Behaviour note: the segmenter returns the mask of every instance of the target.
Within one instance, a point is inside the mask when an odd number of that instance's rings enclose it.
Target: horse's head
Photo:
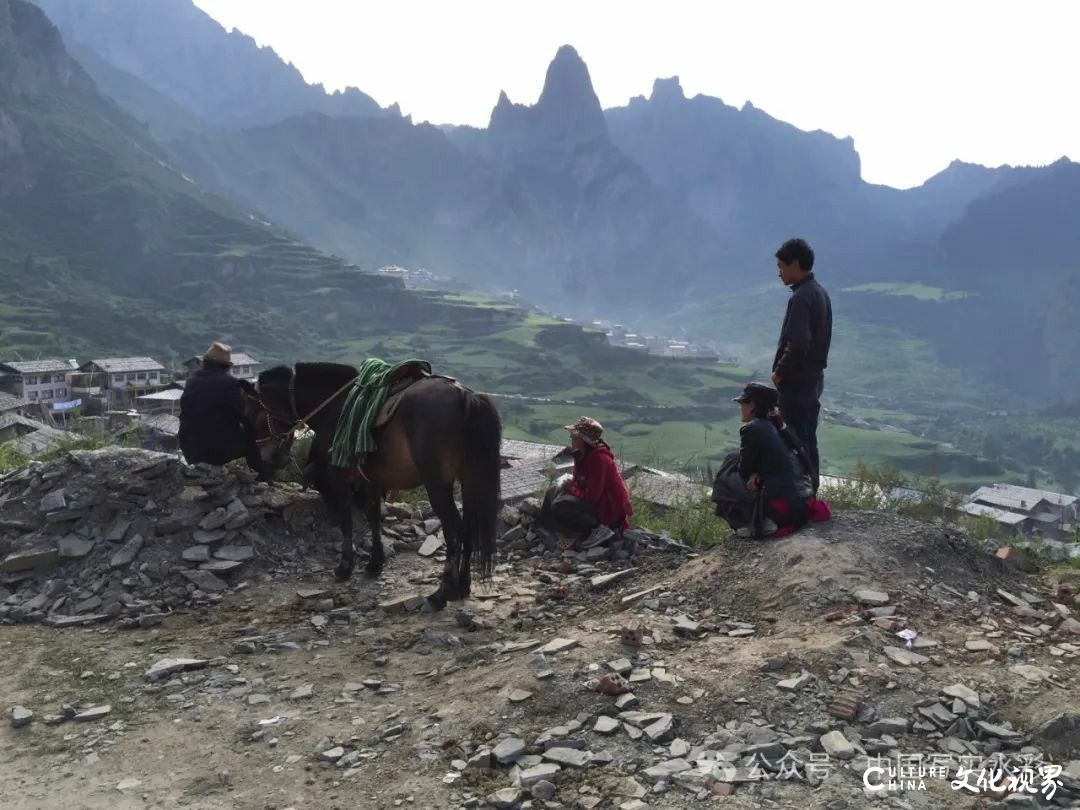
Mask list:
[[[260,374],[258,386],[244,380],[245,402],[245,416],[253,432],[262,461],[273,470],[281,469],[288,461],[295,435],[295,430],[299,423],[293,407],[291,392],[292,371],[286,367],[276,367]]]

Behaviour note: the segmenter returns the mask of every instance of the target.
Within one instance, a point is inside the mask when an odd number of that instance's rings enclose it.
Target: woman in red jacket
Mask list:
[[[573,477],[561,486],[552,487],[546,495],[539,519],[541,526],[559,534],[583,538],[599,526],[604,526],[619,534],[631,527],[628,518],[633,512],[627,487],[616,463],[612,450],[602,438],[603,428],[597,420],[582,416],[574,425],[565,427],[571,434],[574,464]]]

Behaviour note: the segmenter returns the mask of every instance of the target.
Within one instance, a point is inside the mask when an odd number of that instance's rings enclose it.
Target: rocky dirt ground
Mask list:
[[[494,579],[466,602],[434,615],[419,608],[441,570],[438,525],[411,507],[391,507],[388,569],[380,579],[333,583],[337,541],[311,494],[254,484],[241,472],[190,469],[151,453],[85,453],[0,480],[0,699],[10,719],[0,730],[2,808],[488,808],[688,808],[713,803],[740,808],[964,807],[1048,803],[1043,793],[956,790],[950,783],[968,768],[972,785],[998,763],[1014,769],[1023,757],[1061,766],[1051,803],[1080,806],[1080,690],[1073,678],[1080,644],[1071,588],[1050,576],[1022,573],[959,535],[900,518],[849,512],[783,541],[735,541],[699,554],[645,534],[636,545],[559,553],[536,543],[527,506],[503,514],[507,535]],[[908,767],[887,789],[869,790],[887,767]]]

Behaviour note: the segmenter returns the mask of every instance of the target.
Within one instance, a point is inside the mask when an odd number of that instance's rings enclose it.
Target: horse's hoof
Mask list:
[[[428,596],[426,601],[428,606],[431,610],[436,612],[444,610],[447,605],[447,598],[442,592],[437,592]]]
[[[369,564],[364,567],[364,573],[367,578],[378,578],[382,572],[382,566],[374,566]]]
[[[348,565],[340,564],[335,569],[335,579],[340,582],[345,582],[350,580],[353,572],[353,565]]]

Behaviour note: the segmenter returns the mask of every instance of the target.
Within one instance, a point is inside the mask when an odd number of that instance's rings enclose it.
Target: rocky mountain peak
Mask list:
[[[66,88],[81,77],[85,82],[85,77],[68,56],[59,32],[38,7],[22,0],[0,0],[0,91],[19,97],[32,97]]]
[[[579,143],[607,137],[607,126],[601,105],[593,87],[587,66],[572,46],[564,45],[558,51],[548,68],[543,89],[538,102],[532,107],[512,104],[503,92],[492,114],[490,129],[494,140],[504,146],[512,143],[516,149],[533,145],[559,143]]]
[[[676,102],[685,100],[685,95],[678,76],[674,76],[667,78],[657,78],[654,82],[651,96],[651,100],[655,102]]]

